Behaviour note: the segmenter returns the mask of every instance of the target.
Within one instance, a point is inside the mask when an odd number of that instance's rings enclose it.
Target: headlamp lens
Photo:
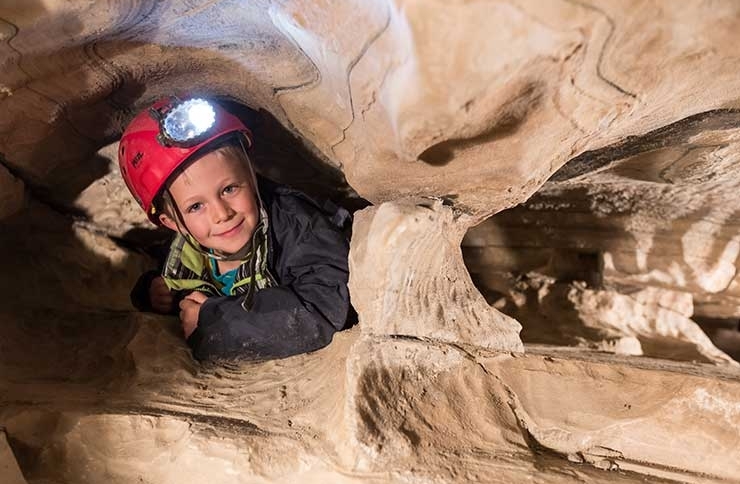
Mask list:
[[[215,123],[215,111],[212,105],[207,101],[203,99],[191,99],[180,104],[169,111],[165,116],[163,124],[163,128],[167,137],[178,143],[186,143],[199,137],[212,128]]]

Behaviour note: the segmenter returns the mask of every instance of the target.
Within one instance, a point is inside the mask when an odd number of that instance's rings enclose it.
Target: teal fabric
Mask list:
[[[211,258],[211,273],[214,280],[220,288],[220,291],[227,296],[233,295],[233,288],[238,272],[238,267],[220,275],[217,271],[217,261]]]

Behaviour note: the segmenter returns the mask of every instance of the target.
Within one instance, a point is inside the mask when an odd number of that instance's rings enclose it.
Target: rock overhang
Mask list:
[[[11,8],[4,15],[4,112],[0,150],[9,166],[48,186],[55,166],[73,171],[96,150],[116,137],[128,118],[154,98],[174,92],[195,92],[232,97],[254,108],[267,110],[325,161],[343,170],[351,187],[374,204],[406,196],[454,196],[462,208],[482,217],[525,200],[569,159],[631,135],[637,135],[702,112],[735,106],[737,86],[731,61],[736,55],[722,37],[732,39],[734,6],[730,1],[711,8],[698,5],[652,17],[650,30],[633,8],[618,4],[599,6],[562,2],[543,7],[530,2],[448,5],[436,2],[223,2],[187,7],[175,3],[139,4],[129,10],[101,4],[39,3],[36,7]]]
[[[384,227],[367,234],[378,254],[355,244],[354,285],[368,319],[360,325],[357,346],[335,348],[344,382],[345,410],[318,412],[333,419],[344,414],[346,428],[336,435],[353,435],[359,444],[346,454],[322,459],[349,470],[368,465],[379,456],[399,473],[410,463],[392,454],[411,454],[429,429],[450,434],[451,427],[428,426],[409,406],[439,369],[429,370],[427,359],[450,364],[437,398],[460,398],[461,408],[486,394],[485,405],[510,407],[497,426],[482,429],[486,439],[521,450],[547,448],[557,455],[607,468],[613,464],[657,474],[676,463],[657,452],[646,458],[637,446],[596,431],[563,428],[573,422],[554,422],[568,437],[556,438],[544,429],[554,421],[524,389],[505,389],[498,380],[510,370],[471,357],[483,348],[519,351],[518,324],[482,304],[463,269],[457,245],[466,230],[492,214],[526,200],[571,158],[578,175],[596,168],[588,153],[614,152],[632,139],[702,116],[711,121],[714,112],[731,121],[718,131],[731,130],[740,87],[735,79],[737,6],[731,1],[655,10],[649,3],[528,2],[458,3],[406,1],[366,2],[318,2],[302,0],[278,2],[221,1],[198,5],[167,2],[133,4],[41,2],[0,7],[2,65],[0,139],[3,217],[26,210],[38,223],[52,215],[38,200],[64,212],[71,204],[83,210],[71,231],[63,227],[47,243],[71,244],[67,252],[92,247],[95,256],[67,263],[49,255],[45,267],[85,267],[87,276],[129,256],[101,241],[123,210],[107,215],[109,207],[126,205],[108,188],[120,182],[108,177],[115,141],[128,119],[154,99],[176,91],[219,96],[272,114],[264,133],[275,145],[295,135],[304,145],[300,162],[288,160],[277,176],[298,166],[305,180],[329,172],[319,185],[344,185],[377,206],[360,216],[359,233],[384,220]],[[147,374],[173,364],[181,373],[195,372],[183,347],[160,333],[118,321],[116,332],[126,344],[110,346],[114,354],[79,360],[68,354],[69,372],[90,383],[92,393],[98,382],[91,367],[111,360]],[[110,422],[125,429],[133,421],[117,412],[165,412],[173,404],[154,392],[147,400],[109,409],[115,417],[85,420],[75,438]],[[699,405],[709,414],[731,415],[734,389],[711,386],[707,394],[690,393],[671,408],[692,409]],[[701,474],[732,478],[734,469],[721,469],[712,461],[681,461],[682,479]],[[174,358],[151,362],[131,357],[138,345],[163,343]],[[30,344],[43,330],[11,314],[8,319],[21,322],[9,332]],[[111,295],[110,299],[79,298],[89,309],[120,310],[126,298]],[[395,273],[371,263],[382,258],[383,243],[399,252],[387,265],[410,264]],[[477,395],[467,399],[455,379],[481,376]],[[371,278],[377,271],[397,290],[394,305]],[[136,260],[114,276],[122,286],[142,262]],[[76,337],[68,319],[55,333],[63,342]],[[278,414],[263,423],[279,434],[288,426]],[[151,425],[168,433],[182,424],[164,419]],[[9,357],[5,367],[21,368],[31,360]],[[464,429],[482,424],[465,420],[454,431],[464,439]],[[297,437],[298,446],[312,455],[323,453]],[[421,388],[407,380],[406,366],[415,369]],[[263,171],[280,150],[263,152]],[[370,415],[379,401],[389,409],[387,415]],[[720,449],[733,448],[733,441],[722,434]],[[29,228],[13,219],[9,227],[20,232]],[[65,405],[91,411],[74,398]],[[475,326],[485,320],[502,333]],[[4,237],[9,250],[21,236]],[[143,226],[131,211],[130,228]],[[19,398],[28,387],[9,386]],[[575,441],[594,441],[593,446],[578,446]],[[65,354],[50,343],[51,355]],[[383,387],[397,381],[402,390]],[[656,422],[658,428],[682,424]],[[138,378],[123,370],[120,378]],[[31,196],[23,200],[23,183]]]

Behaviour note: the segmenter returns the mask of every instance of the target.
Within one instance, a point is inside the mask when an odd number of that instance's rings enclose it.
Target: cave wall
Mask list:
[[[735,143],[739,95],[737,38],[740,5],[731,0],[677,4],[665,1],[350,1],[78,2],[10,0],[0,5],[0,247],[6,256],[0,286],[4,299],[0,340],[0,467],[31,482],[203,482],[232,482],[235,475],[245,482],[517,482],[535,475],[549,482],[641,482],[647,477],[682,481],[737,480],[740,470],[724,458],[738,448],[738,372],[731,359],[712,345],[691,319],[694,315],[736,317]],[[113,163],[117,139],[128,120],[155,99],[174,92],[214,96],[242,106],[257,135],[256,164],[267,175],[368,208],[355,215],[350,291],[361,322],[321,352],[273,362],[200,365],[192,360],[172,319],[131,312],[126,293],[137,275],[152,263],[135,243],[156,235],[124,190]],[[555,309],[543,316],[540,305],[508,316],[499,311],[529,291]],[[521,345],[520,327],[553,345],[592,343],[573,349]],[[589,352],[586,347],[662,358],[646,360]],[[482,297],[511,291],[511,300],[490,307]],[[535,271],[535,283],[510,278]],[[460,242],[464,247],[472,277],[466,273]]]
[[[736,330],[739,313],[737,273],[738,239],[737,113],[732,109],[704,113],[597,151],[584,153],[559,170],[531,199],[515,208],[497,215],[469,231],[463,244],[467,265],[476,276],[478,286],[492,298],[515,291],[517,275],[538,274],[550,280],[528,284],[540,289],[519,291],[519,297],[533,299],[538,290],[560,294],[564,305],[547,307],[557,296],[540,297],[541,304],[518,304],[531,315],[529,321],[541,320],[529,332],[535,340],[576,344],[578,338],[596,341],[603,339],[622,345],[630,343],[623,338],[639,338],[655,356],[731,362],[726,356],[719,355],[693,320],[714,322],[709,330]],[[573,321],[554,331],[542,331],[544,314],[571,314]],[[514,299],[509,297],[509,314],[519,319]],[[634,342],[623,348],[617,351],[634,351]],[[689,342],[694,348],[678,349]],[[520,278],[520,287],[529,285]]]
[[[374,204],[405,196],[449,196],[469,212],[483,217],[525,200],[568,159],[707,111],[735,108],[737,95],[735,36],[738,5],[733,2],[693,3],[676,10],[661,2],[541,3],[529,1],[460,3],[449,9],[447,2],[217,2],[205,4],[169,2],[32,2],[7,2],[2,8],[3,118],[0,122],[0,149],[6,165],[35,187],[52,187],[58,194],[98,177],[94,170],[80,169],[80,163],[117,136],[134,113],[156,97],[174,92],[198,92],[232,97],[256,109],[264,109],[304,140],[323,161],[341,168],[352,188]]]

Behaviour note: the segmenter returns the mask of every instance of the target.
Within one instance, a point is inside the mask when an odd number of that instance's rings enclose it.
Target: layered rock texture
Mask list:
[[[738,197],[736,114],[728,109],[695,116],[600,150],[584,153],[559,170],[535,195],[522,205],[492,218],[469,232],[463,245],[468,265],[490,301],[497,300],[509,315],[529,310],[533,341],[554,343],[576,338],[616,343],[616,351],[637,352],[659,356],[735,363],[717,351],[692,319],[724,322],[729,329],[738,328],[738,288],[736,264],[740,249],[737,223]],[[535,324],[558,314],[559,323],[534,330]],[[579,322],[563,324],[563,316],[569,313]],[[625,338],[639,339],[627,345]],[[656,346],[659,338],[669,343]]]
[[[0,323],[0,476],[10,483],[523,482],[739,481],[740,375],[732,350],[740,315],[737,152],[740,129],[739,4],[733,0],[681,3],[662,1],[345,1],[81,2],[10,0],[0,5],[0,241],[2,252]],[[192,360],[175,319],[133,312],[127,290],[152,261],[146,251],[160,236],[139,211],[116,172],[114,156],[121,131],[134,114],[159,97],[174,93],[216,96],[251,125],[258,141],[252,156],[262,174],[358,209],[352,239],[350,292],[361,322],[320,352],[272,362],[199,364]]]

